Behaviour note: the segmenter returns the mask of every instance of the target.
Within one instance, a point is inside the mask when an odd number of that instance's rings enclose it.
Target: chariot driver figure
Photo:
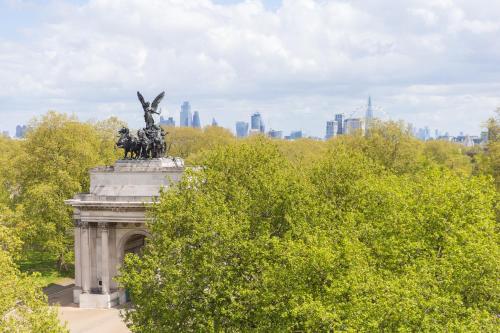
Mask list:
[[[124,127],[119,131],[120,137],[116,145],[125,150],[125,154],[124,158],[127,159],[129,152],[132,159],[142,159],[161,158],[165,156],[167,146],[165,142],[165,137],[166,133],[160,126],[155,124],[153,114],[161,114],[157,111],[159,104],[165,95],[164,91],[156,97],[152,103],[146,102],[140,92],[136,92],[144,111],[144,118],[146,123],[146,127],[138,131],[136,136],[131,135],[129,129]]]
[[[158,110],[157,109],[159,104],[163,98],[165,94],[164,92],[163,92],[156,97],[151,104],[148,102],[146,102],[140,92],[137,92],[137,94],[138,98],[142,105],[144,110],[144,117],[146,124],[146,129],[150,129],[154,124],[153,113],[158,115],[161,113],[156,111]]]

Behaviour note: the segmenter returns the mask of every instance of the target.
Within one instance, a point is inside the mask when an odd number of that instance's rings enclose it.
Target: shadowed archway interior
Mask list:
[[[146,236],[141,234],[136,234],[131,236],[130,236],[128,240],[125,242],[124,247],[124,256],[128,253],[133,253],[139,255],[141,254],[141,251],[145,244],[146,240]]]

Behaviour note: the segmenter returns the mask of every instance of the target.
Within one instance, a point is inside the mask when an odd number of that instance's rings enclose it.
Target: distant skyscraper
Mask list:
[[[371,96],[369,96],[368,101],[368,103],[366,113],[366,119],[368,120],[372,120],[373,118],[373,111],[372,107]]]
[[[168,117],[168,119],[166,119],[162,117],[160,117],[160,125],[168,126],[173,127],[175,127],[175,119],[174,121],[173,117]]]
[[[210,125],[214,126],[218,126],[218,123],[214,117],[212,120],[212,124]]]
[[[180,120],[180,126],[183,127],[191,127],[192,125],[192,119],[190,103],[186,101],[181,105]]]
[[[364,125],[362,119],[358,118],[350,118],[344,120],[344,134],[354,134],[359,133],[364,134]]]
[[[193,128],[201,128],[201,125],[199,113],[198,111],[195,111],[193,116],[192,125]]]
[[[335,116],[335,120],[337,123],[337,135],[339,135],[344,134],[343,123],[344,123],[343,121],[344,115],[342,114],[336,114]]]
[[[27,128],[27,126],[25,125],[17,125],[16,128],[16,138],[24,138],[26,134]]]
[[[371,96],[369,96],[368,101],[368,103],[365,118],[365,127],[366,131],[368,131],[370,127],[373,120],[373,111],[372,107]]]
[[[283,132],[278,130],[270,130],[268,134],[270,138],[282,139],[283,135]]]
[[[292,131],[289,137],[289,139],[293,140],[302,138],[303,136],[303,134],[301,130],[297,130],[299,131]]]
[[[481,141],[485,143],[488,142],[488,131],[482,131],[480,135],[481,139]]]
[[[431,137],[430,132],[431,134],[429,127],[425,126],[425,128],[419,128],[417,132],[417,138],[421,140],[426,141],[430,139]],[[445,136],[447,136],[446,134]]]
[[[327,121],[326,126],[326,132],[325,139],[328,139],[335,136],[338,129],[338,125],[337,121]]]
[[[240,138],[248,136],[249,123],[243,121],[239,121],[237,122],[236,123],[236,133],[238,138]]]
[[[251,117],[251,130],[255,130],[260,131],[261,129],[262,121],[260,113],[256,112],[258,113],[254,113]]]

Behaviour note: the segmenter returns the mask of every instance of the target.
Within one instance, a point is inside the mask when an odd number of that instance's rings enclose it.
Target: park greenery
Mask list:
[[[422,331],[493,332],[498,328],[500,309],[498,278],[500,263],[498,223],[500,214],[500,112],[487,122],[489,142],[481,147],[467,148],[451,142],[416,140],[402,122],[375,122],[367,135],[342,136],[326,141],[303,139],[294,141],[274,140],[259,136],[238,140],[225,128],[210,126],[203,129],[167,127],[170,155],[183,157],[192,168],[178,185],[163,193],[151,212],[152,221],[149,225],[152,235],[141,257],[128,255],[119,281],[129,290],[134,306],[124,314],[129,327],[135,332],[194,331]],[[26,139],[16,140],[0,136],[0,282],[0,332],[15,326],[20,331],[60,332],[55,313],[47,304],[40,288],[59,276],[71,275],[73,256],[72,211],[63,201],[89,189],[88,169],[100,165],[111,165],[124,154],[114,146],[117,131],[125,124],[116,118],[84,123],[73,116],[50,112],[30,122]]]

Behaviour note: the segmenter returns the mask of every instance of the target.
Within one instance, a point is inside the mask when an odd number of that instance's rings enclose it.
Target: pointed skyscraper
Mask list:
[[[368,100],[368,104],[366,114],[366,119],[368,120],[372,120],[373,118],[373,111],[372,107],[371,96],[369,96]]]
[[[366,132],[369,131],[370,126],[373,119],[373,111],[372,107],[371,96],[369,96],[368,101],[368,103],[365,118],[365,130]]]

